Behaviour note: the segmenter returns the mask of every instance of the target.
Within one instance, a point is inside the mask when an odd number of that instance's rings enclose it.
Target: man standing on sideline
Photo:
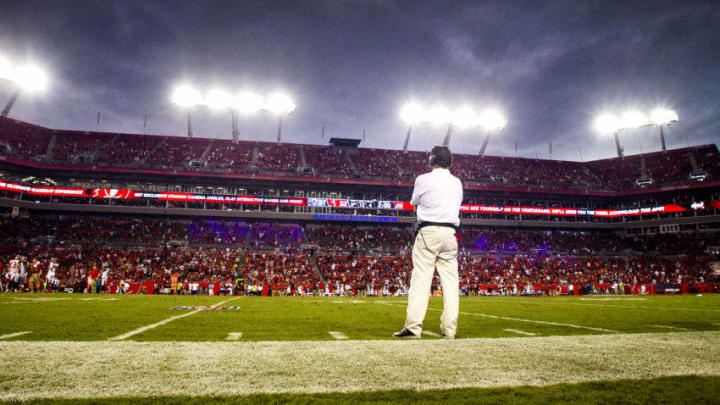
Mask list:
[[[399,338],[420,338],[427,309],[433,275],[436,268],[440,277],[443,295],[444,309],[441,318],[441,330],[444,337],[452,339],[456,334],[459,305],[459,285],[457,256],[458,246],[455,234],[460,223],[459,212],[463,197],[462,185],[459,179],[451,174],[449,170],[452,160],[450,150],[444,146],[436,146],[431,150],[430,162],[431,172],[418,176],[415,182],[411,204],[416,207],[418,224],[412,254],[413,267],[408,296],[407,314],[404,329],[392,335]]]

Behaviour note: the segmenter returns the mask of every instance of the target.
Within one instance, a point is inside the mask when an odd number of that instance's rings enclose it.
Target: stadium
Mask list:
[[[511,119],[494,108],[476,110],[407,105],[397,111],[405,130],[395,148],[368,147],[364,137],[322,135],[322,142],[291,138],[287,126],[305,106],[283,94],[232,96],[219,90],[197,91],[186,85],[168,90],[163,97],[183,120],[188,134],[134,133],[102,126],[99,112],[95,129],[65,129],[41,123],[23,109],[16,118],[14,104],[41,97],[46,78],[36,69],[6,69],[0,59],[0,84],[12,92],[0,123],[0,403],[86,404],[225,403],[717,403],[720,387],[720,154],[714,142],[667,147],[665,137],[683,117],[666,107],[598,116],[592,126],[607,139],[614,136],[616,157],[568,161],[544,157],[516,156],[487,154],[488,143],[502,137]],[[392,338],[406,317],[418,213],[411,201],[416,178],[430,171],[431,153],[412,142],[424,125],[431,126],[453,150],[450,172],[462,182],[461,224],[456,233],[460,308],[457,338],[445,340],[440,318],[446,298],[438,274],[433,275],[425,326],[418,341]],[[211,110],[232,112],[232,138],[203,132],[192,119]],[[242,114],[271,114],[278,126],[252,139],[240,130]],[[621,135],[633,131],[651,132],[655,146],[651,152],[624,153]],[[479,129],[483,136],[460,141],[468,128]]]

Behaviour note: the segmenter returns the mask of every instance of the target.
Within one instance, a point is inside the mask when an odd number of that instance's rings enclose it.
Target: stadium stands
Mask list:
[[[397,152],[380,149],[375,149],[359,148],[352,158],[360,175],[375,178],[388,178],[388,173],[397,173],[399,169],[397,162]]]
[[[277,291],[283,294],[287,291],[288,287],[292,287],[291,290],[295,290],[295,286],[303,285],[307,289],[317,288],[316,284],[320,283],[320,278],[315,270],[311,257],[306,254],[286,255],[288,254],[271,254],[263,252],[256,252],[245,256],[243,261],[239,267],[242,269],[242,275],[248,284],[268,285],[272,290]]]
[[[184,139],[175,137],[165,137],[152,151],[148,156],[146,164],[151,167],[163,169],[184,167],[188,166],[191,160],[195,160],[199,161],[209,144],[209,139],[201,138]]]
[[[43,128],[22,122],[0,117],[0,155],[6,154],[18,157],[27,160],[35,160],[42,155],[46,154],[50,140],[50,131]]]
[[[353,167],[345,153],[342,149],[323,146],[308,145],[304,147],[304,152],[307,164],[315,169],[317,175],[325,176],[344,177],[351,177],[354,173]]]
[[[409,229],[383,226],[353,227],[348,225],[284,224],[266,222],[250,224],[227,220],[184,220],[161,218],[134,218],[123,216],[63,216],[51,215],[26,218],[0,217],[0,271],[6,279],[9,271],[7,264],[17,254],[26,255],[30,263],[37,261],[39,270],[45,272],[51,257],[58,257],[61,270],[59,277],[64,285],[82,285],[83,275],[93,268],[108,269],[114,278],[133,282],[152,281],[166,285],[172,273],[178,273],[180,281],[230,283],[239,277],[275,290],[285,291],[290,284],[318,290],[320,283],[327,283],[332,292],[343,288],[344,294],[402,289],[407,285],[412,264],[409,252],[412,236]],[[476,293],[491,284],[512,290],[512,285],[607,284],[701,283],[715,280],[707,265],[715,257],[706,253],[707,248],[720,245],[719,233],[659,234],[627,237],[614,232],[595,232],[496,230],[468,227],[463,229],[459,259],[461,282]]]
[[[428,156],[427,152],[368,149],[362,148],[350,151],[330,146],[245,142],[234,144],[228,140],[101,133],[74,131],[51,131],[37,126],[7,119],[0,119],[0,154],[28,161],[48,161],[59,164],[85,164],[102,167],[140,167],[159,170],[186,169],[192,163],[193,170],[245,173],[250,167],[267,173],[284,174],[297,173],[302,166],[312,168],[315,176],[352,178],[361,177],[381,180],[410,181],[428,169]],[[720,179],[720,156],[714,144],[695,147],[594,161],[585,163],[536,159],[456,154],[452,169],[467,185],[476,184],[490,186],[525,187],[531,186],[559,190],[630,190],[647,185],[668,186],[692,183],[690,173],[706,173],[710,179]]]
[[[50,151],[51,160],[57,162],[80,163],[85,163],[94,164],[97,153],[102,149],[113,143],[114,137],[112,134],[102,133],[80,133],[73,131],[60,131],[55,133],[56,140],[51,152]]]
[[[206,158],[206,166],[207,170],[214,171],[218,170],[223,171],[227,171],[239,173],[244,173],[251,164],[254,150],[254,145],[249,143],[241,143],[235,144],[227,140],[214,140],[211,145]]]
[[[154,149],[156,149],[162,140],[160,137],[133,135],[123,134],[118,134],[112,144],[100,150],[95,159],[98,165],[111,167],[116,166],[140,165]]]
[[[258,151],[256,165],[259,169],[276,172],[296,172],[299,165],[300,157],[300,146],[292,144],[259,143],[257,146]]]
[[[360,227],[337,225],[321,225],[307,225],[306,232],[309,240],[319,245],[325,250],[330,250],[346,252],[366,252],[371,251],[396,252],[405,247],[410,243],[411,236],[409,229],[395,229],[372,227]]]

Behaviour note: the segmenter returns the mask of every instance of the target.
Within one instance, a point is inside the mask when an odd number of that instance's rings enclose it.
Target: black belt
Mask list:
[[[423,221],[418,224],[416,229],[415,232],[416,236],[420,229],[421,229],[427,226],[433,226],[448,227],[454,229],[456,233],[458,230],[458,226],[452,223],[431,222],[429,221]]]

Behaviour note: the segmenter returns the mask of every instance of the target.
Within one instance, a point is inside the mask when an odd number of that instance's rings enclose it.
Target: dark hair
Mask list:
[[[434,166],[438,166],[444,168],[449,169],[451,165],[452,159],[451,153],[448,147],[444,146],[436,146],[431,150],[430,165]]]

